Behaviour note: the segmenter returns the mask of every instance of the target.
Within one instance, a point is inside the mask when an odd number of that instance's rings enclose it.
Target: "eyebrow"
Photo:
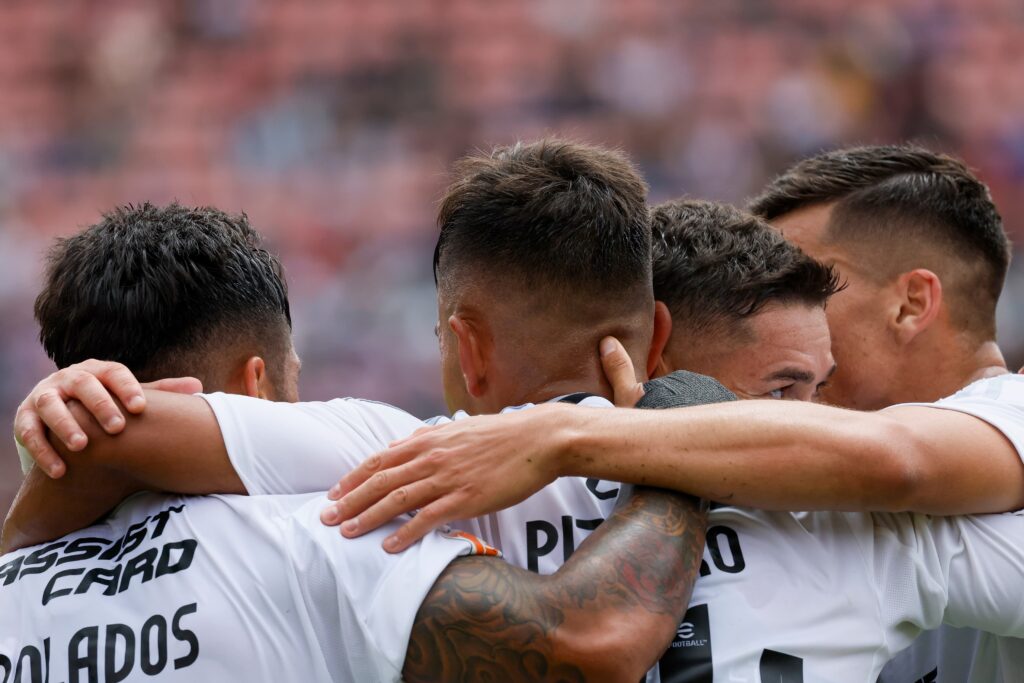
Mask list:
[[[815,378],[814,373],[803,369],[792,367],[788,367],[780,370],[765,378],[770,381],[774,380],[787,379],[795,382],[808,383],[814,382]],[[834,362],[832,366],[826,375],[822,383],[828,380],[836,370],[837,366]]]

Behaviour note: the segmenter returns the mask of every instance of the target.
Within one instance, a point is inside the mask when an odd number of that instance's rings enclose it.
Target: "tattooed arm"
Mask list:
[[[706,511],[703,505],[685,496],[654,489],[638,489],[632,498],[593,533],[554,575],[541,576],[490,557],[468,557],[455,560],[436,581],[416,616],[403,674],[406,681],[532,681],[639,680],[669,645],[687,607],[703,551]]]

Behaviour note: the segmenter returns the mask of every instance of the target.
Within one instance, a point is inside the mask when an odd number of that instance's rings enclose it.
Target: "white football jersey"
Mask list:
[[[320,490],[332,484],[367,457],[386,448],[390,442],[405,437],[426,424],[439,424],[468,417],[460,410],[452,418],[440,417],[425,422],[389,405],[351,398],[323,402],[279,403],[218,393],[204,396],[216,414],[229,457],[250,495],[296,493]],[[609,516],[628,485],[566,476],[558,480],[512,508],[479,518],[452,523],[453,527],[474,534],[501,551],[507,562],[545,574],[554,573],[599,523]],[[579,394],[567,398],[585,407],[612,407],[612,403],[601,397]],[[531,403],[502,412],[530,408]]]
[[[1024,680],[1024,639],[1000,637],[970,629],[943,627],[937,630],[923,634],[906,651],[902,652],[884,668],[879,683],[1019,683]],[[995,426],[1012,442],[1019,454],[1024,454],[1024,375],[1008,374],[975,382],[949,397],[932,404],[922,404],[971,414]]]
[[[82,683],[125,681],[399,681],[415,613],[436,578],[455,557],[487,550],[469,539],[435,533],[404,553],[390,556],[380,548],[385,530],[351,541],[319,523],[319,513],[327,499],[320,495],[242,497],[238,496],[176,497],[144,493],[127,500],[104,522],[54,542],[0,556],[0,681]]]
[[[1024,616],[1019,566],[1024,566],[1024,517],[1004,515],[942,519],[919,515],[870,515],[847,513],[774,513],[726,507],[712,511],[702,571],[690,607],[673,644],[649,679],[675,682],[737,681],[789,683],[875,680],[884,663],[922,632],[944,622],[981,627],[1008,635],[1021,635]],[[335,480],[367,456],[424,424],[390,406],[351,399],[309,404],[274,404],[233,396],[206,396],[221,424],[230,457],[252,493],[297,490]],[[509,562],[545,573],[556,570],[594,526],[611,512],[622,488],[616,483],[565,477],[511,509],[457,524],[501,549]],[[584,405],[611,406],[606,400],[590,397]]]

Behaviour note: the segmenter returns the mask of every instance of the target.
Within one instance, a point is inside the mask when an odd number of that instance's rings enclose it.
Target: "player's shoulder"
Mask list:
[[[1024,374],[1005,373],[1000,375],[980,379],[964,387],[955,393],[936,402],[937,405],[963,400],[989,400],[1024,404]]]

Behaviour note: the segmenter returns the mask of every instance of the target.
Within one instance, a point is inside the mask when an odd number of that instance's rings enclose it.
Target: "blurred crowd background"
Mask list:
[[[3,0],[0,9],[0,420],[7,420],[31,385],[54,369],[39,349],[32,314],[42,255],[54,237],[74,232],[117,203],[175,200],[245,212],[283,259],[290,282],[297,346],[305,362],[301,391],[308,400],[353,395],[391,402],[424,416],[442,412],[433,328],[436,317],[430,261],[435,232],[433,216],[449,162],[471,149],[554,133],[621,147],[642,167],[656,200],[684,194],[743,203],[773,175],[801,156],[840,144],[912,140],[965,157],[992,189],[1009,231],[1024,245],[1024,4],[1014,0],[183,0]],[[1000,316],[1000,339],[1014,368],[1024,361],[1024,266],[1012,272]],[[0,432],[0,511],[5,511],[20,478],[11,441]]]

